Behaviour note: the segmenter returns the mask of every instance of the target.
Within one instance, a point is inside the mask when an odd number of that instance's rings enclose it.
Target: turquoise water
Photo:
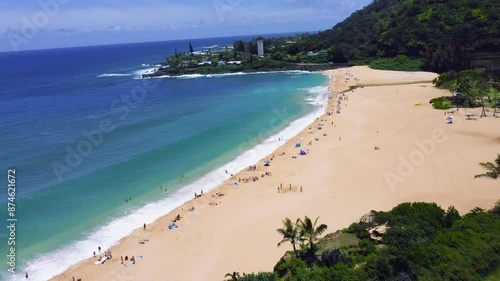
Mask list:
[[[16,248],[18,272],[29,271],[32,280],[44,280],[62,271],[70,265],[91,255],[98,246],[107,248],[144,223],[149,223],[192,197],[195,191],[210,189],[229,177],[224,170],[234,173],[264,156],[279,145],[278,136],[290,137],[308,124],[320,110],[317,104],[326,102],[328,77],[320,74],[300,72],[206,76],[191,76],[157,79],[135,79],[150,66],[144,64],[160,61],[166,47],[174,48],[179,42],[156,43],[55,50],[0,55],[10,65],[0,73],[5,81],[0,87],[3,98],[1,132],[11,132],[0,135],[2,146],[0,154],[2,168],[13,167],[17,169],[17,211]],[[3,274],[4,279],[22,279],[21,275]],[[1,243],[0,250],[7,254],[7,243]],[[5,206],[7,202],[2,194],[0,203]],[[80,68],[68,67],[68,60]],[[2,229],[2,239],[9,234]],[[210,46],[210,40],[199,45]],[[33,66],[28,68],[18,67],[24,64]]]

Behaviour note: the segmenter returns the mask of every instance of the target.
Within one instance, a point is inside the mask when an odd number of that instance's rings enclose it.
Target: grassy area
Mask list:
[[[321,255],[326,249],[336,248],[346,250],[348,253],[350,248],[358,248],[358,244],[360,240],[353,234],[341,232],[336,233],[332,233],[327,235],[318,242],[317,247],[318,245],[318,250],[315,255]]]
[[[498,268],[486,276],[485,281],[499,281],[500,279],[500,265]]]
[[[431,101],[430,101],[435,109],[446,110],[454,107],[451,97],[443,96],[442,97],[431,99]]]
[[[423,60],[416,60],[410,59],[405,56],[398,56],[395,58],[389,58],[379,59],[372,61],[369,65],[370,68],[375,69],[387,70],[404,71],[418,71],[422,69],[423,64]]]
[[[494,89],[492,88],[486,93],[489,98],[489,100],[492,102],[488,102],[487,98],[485,97],[486,106],[494,108],[496,105],[500,106],[500,93]]]

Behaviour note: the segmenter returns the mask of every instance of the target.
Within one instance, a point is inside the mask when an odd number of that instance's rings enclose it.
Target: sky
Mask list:
[[[125,0],[0,0],[0,52],[11,51],[124,43],[217,37],[326,30],[348,17],[351,13],[369,4],[372,0],[181,0],[145,0],[141,1]]]

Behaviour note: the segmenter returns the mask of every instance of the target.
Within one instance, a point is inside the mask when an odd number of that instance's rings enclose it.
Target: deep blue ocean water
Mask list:
[[[321,111],[319,104],[324,103],[327,97],[327,76],[315,73],[293,72],[199,76],[194,75],[175,78],[137,79],[140,74],[150,70],[175,50],[187,51],[188,41],[176,41],[4,53],[0,53],[0,145],[1,191],[0,204],[3,222],[7,226],[7,168],[16,168],[16,274],[7,273],[8,229],[1,227],[0,255],[2,279],[23,280],[24,271],[29,271],[32,280],[46,280],[76,262],[91,255],[98,245],[107,248],[144,223],[148,223],[190,199],[195,191],[211,189],[229,177],[224,170],[234,173],[268,154],[280,145],[279,137],[291,137],[313,120]],[[249,40],[251,36],[191,40],[195,50],[214,45],[225,46],[238,39]]]

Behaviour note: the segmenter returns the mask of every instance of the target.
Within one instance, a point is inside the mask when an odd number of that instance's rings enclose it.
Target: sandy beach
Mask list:
[[[325,114],[294,138],[283,141],[283,145],[272,154],[258,162],[255,170],[240,172],[214,190],[188,202],[144,228],[140,224],[131,236],[122,239],[118,245],[111,248],[113,258],[102,264],[93,264],[103,253],[91,258],[93,249],[89,249],[89,258],[73,266],[52,280],[72,280],[72,278],[86,280],[223,280],[226,273],[235,271],[243,273],[271,271],[282,255],[292,247],[288,244],[276,247],[281,238],[276,229],[281,227],[284,217],[295,219],[306,215],[328,225],[328,233],[346,227],[371,210],[388,210],[402,202],[415,201],[435,202],[445,209],[453,204],[462,214],[475,207],[490,208],[500,197],[499,181],[484,179],[474,179],[474,175],[484,172],[478,162],[493,161],[500,149],[500,118],[491,117],[479,118],[480,109],[436,110],[428,102],[432,98],[451,94],[447,91],[434,88],[431,82],[438,74],[423,72],[401,72],[373,70],[366,67],[351,67],[324,72],[332,76],[331,92],[335,94],[330,100]],[[168,226],[178,213],[183,218],[176,222],[178,228],[169,231]],[[136,263],[124,262],[128,267],[121,264],[121,256],[135,257]],[[264,159],[272,159],[269,167],[264,166]],[[299,155],[300,149],[309,152],[306,156]],[[477,114],[471,120],[467,120],[467,114]],[[352,90],[348,86],[365,85]],[[299,149],[294,146],[299,140],[302,144]],[[448,124],[451,115],[454,123]]]

